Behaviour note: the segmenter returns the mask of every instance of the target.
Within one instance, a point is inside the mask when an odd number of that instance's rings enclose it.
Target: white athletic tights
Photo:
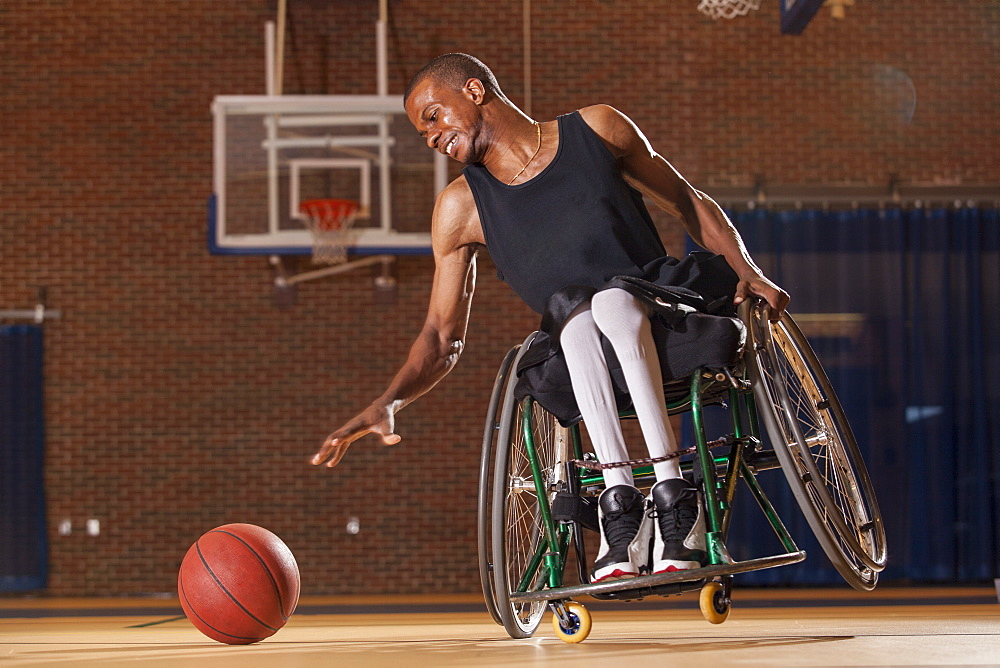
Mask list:
[[[576,399],[599,461],[603,463],[626,461],[629,457],[619,421],[610,375],[601,347],[600,334],[604,335],[610,342],[620,362],[650,457],[659,457],[675,451],[677,447],[670,424],[663,393],[663,381],[646,306],[624,289],[612,288],[596,293],[591,302],[580,305],[567,320],[560,335],[560,344],[564,352]],[[630,467],[605,469],[604,477],[607,488],[622,484],[634,486]],[[673,459],[653,465],[657,481],[680,477],[679,459]]]

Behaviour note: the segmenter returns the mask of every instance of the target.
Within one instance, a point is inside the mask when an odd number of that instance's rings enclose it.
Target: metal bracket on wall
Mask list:
[[[61,311],[56,309],[51,309],[46,307],[47,287],[40,287],[38,291],[38,299],[33,309],[20,309],[0,310],[0,321],[5,320],[30,320],[37,324],[41,324],[48,320],[57,320],[61,318]]]
[[[735,207],[751,209],[760,206],[775,208],[898,207],[944,206],[967,207],[1000,205],[1000,184],[943,184],[937,185],[903,184],[897,174],[890,174],[885,184],[857,185],[815,184],[781,184],[768,182],[763,175],[755,176],[753,185],[733,186],[719,184],[705,186],[704,191],[723,207]]]

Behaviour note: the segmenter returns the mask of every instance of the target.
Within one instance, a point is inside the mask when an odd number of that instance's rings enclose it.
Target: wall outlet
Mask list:
[[[70,519],[64,519],[59,522],[58,527],[58,534],[61,536],[66,536],[72,534],[72,523]]]
[[[88,536],[98,536],[100,533],[100,521],[97,519],[88,519],[86,522],[86,532]]]

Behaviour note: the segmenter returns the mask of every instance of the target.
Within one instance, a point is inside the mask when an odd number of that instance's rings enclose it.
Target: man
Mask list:
[[[652,458],[677,450],[664,405],[662,359],[654,335],[664,328],[656,312],[658,289],[692,290],[731,307],[754,295],[765,299],[776,319],[789,301],[787,294],[764,277],[748,255],[737,232],[715,202],[690,186],[650,145],[636,126],[613,107],[597,105],[539,124],[506,99],[491,71],[477,59],[463,54],[447,54],[432,61],[413,77],[404,101],[408,118],[430,147],[467,165],[462,174],[438,195],[431,224],[435,271],[427,319],[405,362],[383,395],[329,437],[311,461],[316,465],[336,466],[352,442],[371,432],[388,444],[399,443],[393,420],[399,410],[430,389],[454,367],[463,350],[476,276],[476,252],[485,245],[503,278],[533,309],[543,314],[542,329],[548,340],[545,357],[564,365],[599,460],[606,463],[629,459],[616,412],[616,389],[609,366],[609,356],[616,358]],[[682,478],[677,458],[655,464],[656,482],[647,501],[634,486],[629,467],[606,469],[606,488],[598,500],[602,545],[592,573],[592,582],[698,567],[704,563],[704,531],[696,488]],[[694,240],[712,252],[677,260],[667,256],[643,202],[643,196],[680,218]],[[655,517],[655,547],[651,560],[644,552],[646,506]]]

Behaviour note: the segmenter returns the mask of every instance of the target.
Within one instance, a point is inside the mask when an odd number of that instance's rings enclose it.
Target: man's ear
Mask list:
[[[477,78],[470,78],[466,83],[462,90],[462,91],[471,101],[477,105],[481,105],[485,101],[486,89],[481,80]]]

